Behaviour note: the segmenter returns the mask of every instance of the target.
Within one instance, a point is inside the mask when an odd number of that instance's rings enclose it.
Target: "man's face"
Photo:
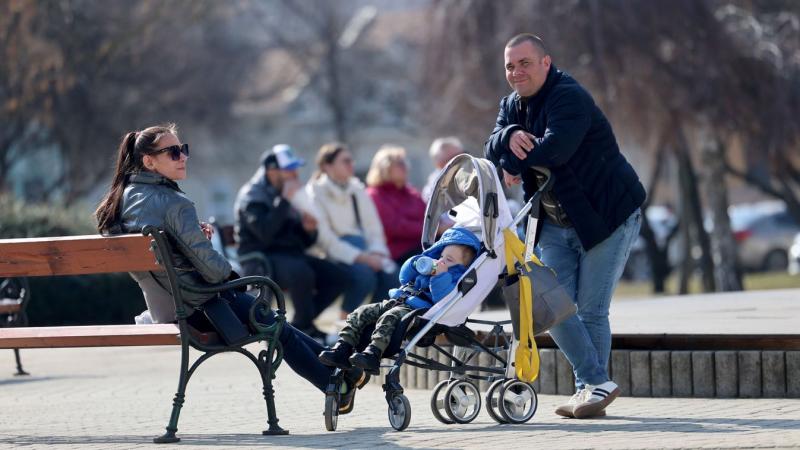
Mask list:
[[[442,146],[440,153],[437,156],[435,163],[437,168],[441,169],[452,159],[459,154],[463,153],[463,149],[457,146],[446,144]]]
[[[270,168],[266,170],[266,176],[270,184],[275,188],[279,190],[283,188],[285,182],[289,180],[294,180],[298,179],[298,174],[297,170],[285,170],[274,168]]]
[[[544,83],[551,64],[551,60],[549,55],[543,55],[541,51],[530,42],[526,41],[512,47],[507,47],[504,54],[506,78],[512,88],[522,97],[528,97],[534,95],[540,90]]]

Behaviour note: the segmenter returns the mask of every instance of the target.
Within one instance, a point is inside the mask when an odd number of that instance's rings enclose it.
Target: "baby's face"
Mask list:
[[[457,264],[466,265],[464,259],[464,250],[454,245],[449,245],[444,248],[440,258],[437,262],[437,273],[439,273],[443,270],[448,270],[452,266]]]

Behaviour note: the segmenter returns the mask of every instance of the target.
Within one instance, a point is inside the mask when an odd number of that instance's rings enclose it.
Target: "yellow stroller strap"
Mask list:
[[[520,291],[519,300],[520,304],[519,313],[519,343],[514,356],[516,376],[520,380],[526,382],[533,382],[538,376],[540,364],[537,345],[534,338],[531,279],[523,274],[519,278],[519,287]],[[525,245],[511,229],[504,229],[506,261],[508,275],[518,274],[516,263],[518,262],[524,266],[523,272],[528,272],[527,265],[531,263],[542,265],[536,256],[532,256],[530,261],[525,261]]]

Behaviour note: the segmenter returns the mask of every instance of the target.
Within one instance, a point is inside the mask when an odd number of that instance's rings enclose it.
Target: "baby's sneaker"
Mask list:
[[[574,407],[573,414],[575,418],[580,419],[599,416],[603,415],[605,408],[620,394],[620,390],[617,384],[612,381],[607,382],[594,386],[586,386],[589,391],[589,395],[585,400]]]
[[[353,352],[353,346],[343,340],[338,340],[332,348],[321,352],[318,357],[319,359],[325,366],[336,367],[344,369],[350,368],[349,358]]]
[[[382,351],[371,343],[363,352],[353,354],[349,359],[350,363],[355,367],[363,369],[367,373],[376,375],[379,374],[380,362]]]

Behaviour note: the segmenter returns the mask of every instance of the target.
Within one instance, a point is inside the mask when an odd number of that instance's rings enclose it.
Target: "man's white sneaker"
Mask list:
[[[576,405],[573,410],[573,417],[580,419],[603,415],[605,408],[621,393],[618,385],[611,380],[596,386],[586,386],[589,394],[582,402]]]
[[[572,396],[567,403],[561,405],[556,408],[555,413],[558,415],[569,418],[574,418],[574,407],[579,404],[585,401],[591,393],[590,389],[585,388],[578,391],[574,394]]]

